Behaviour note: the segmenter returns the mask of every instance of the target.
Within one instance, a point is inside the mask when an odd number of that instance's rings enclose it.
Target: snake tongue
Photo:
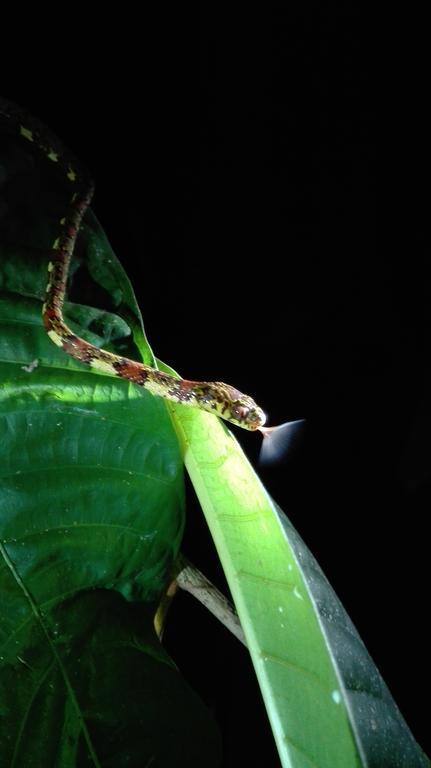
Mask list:
[[[279,463],[289,455],[293,450],[303,431],[305,419],[294,420],[274,427],[260,427],[259,430],[263,435],[263,439],[259,457],[259,464],[266,465]]]

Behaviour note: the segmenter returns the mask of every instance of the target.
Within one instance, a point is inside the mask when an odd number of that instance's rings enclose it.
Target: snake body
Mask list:
[[[68,205],[58,225],[58,235],[52,246],[48,263],[48,282],[42,310],[43,324],[51,340],[66,353],[97,370],[125,379],[145,388],[154,395],[173,401],[200,408],[248,430],[255,430],[262,427],[266,419],[265,414],[252,398],[228,384],[221,382],[202,382],[180,379],[140,362],[120,356],[94,346],[78,336],[68,327],[63,318],[62,310],[65,297],[69,266],[81,224],[95,192],[93,183],[81,166],[70,154],[54,134],[39,121],[17,106],[4,100],[0,100],[0,115],[11,123],[17,135],[29,142],[51,162],[57,164],[70,184],[71,193]]]

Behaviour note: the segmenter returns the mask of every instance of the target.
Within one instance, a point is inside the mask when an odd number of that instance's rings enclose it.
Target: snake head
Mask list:
[[[206,391],[207,399],[207,405],[203,405],[206,409],[216,413],[224,419],[243,428],[253,431],[262,426],[266,420],[266,415],[250,396],[244,394],[230,385],[220,382],[206,385],[212,389]]]
[[[229,406],[229,415],[223,416],[231,422],[249,430],[255,430],[264,425],[266,418],[265,414],[252,398],[239,392],[239,396],[231,400]]]

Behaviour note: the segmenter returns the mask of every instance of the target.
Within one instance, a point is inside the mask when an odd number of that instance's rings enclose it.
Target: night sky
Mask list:
[[[207,11],[160,11],[157,18],[99,19],[100,28],[89,30],[82,19],[68,32],[67,44],[52,39],[52,63],[36,60],[27,70],[3,80],[3,95],[21,104],[49,125],[91,170],[97,183],[94,210],[135,287],[152,350],[187,378],[227,381],[254,396],[275,423],[304,416],[308,427],[298,452],[282,465],[261,471],[262,479],[310,548],[347,610],[420,745],[430,747],[417,687],[429,652],[423,617],[425,558],[428,551],[424,512],[429,510],[430,482],[429,428],[431,417],[428,352],[425,347],[430,289],[413,261],[395,260],[384,235],[377,248],[376,225],[376,113],[380,98],[375,82],[375,55],[369,21],[362,12],[325,5],[318,11],[296,15],[277,3],[245,18],[206,3]],[[224,732],[227,766],[249,764],[257,750],[267,749],[267,768],[279,765],[246,652],[184,594],[173,607],[166,642],[179,667],[216,714]],[[185,553],[220,586],[224,583],[203,517],[190,489]],[[236,432],[254,463],[259,437]],[[196,658],[204,646],[207,658]]]

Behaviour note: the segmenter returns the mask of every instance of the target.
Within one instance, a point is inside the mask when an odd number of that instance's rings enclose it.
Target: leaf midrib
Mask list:
[[[9,555],[2,543],[0,541],[0,552],[6,565],[9,569],[19,588],[22,592],[28,603],[31,611],[46,638],[51,650],[54,659],[58,666],[64,681],[64,683],[81,723],[82,732],[88,748],[91,757],[96,768],[101,768],[100,764],[98,760],[86,725],[85,720],[66,670],[48,630],[43,620],[39,609],[26,586],[24,581],[16,569],[15,565]]]

